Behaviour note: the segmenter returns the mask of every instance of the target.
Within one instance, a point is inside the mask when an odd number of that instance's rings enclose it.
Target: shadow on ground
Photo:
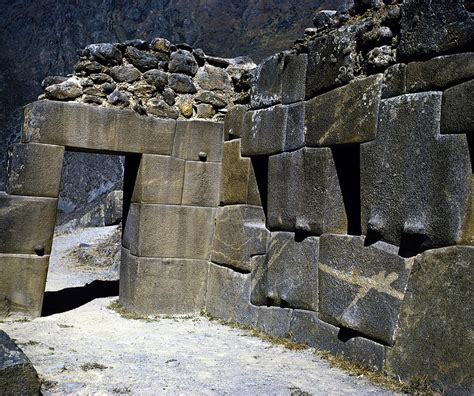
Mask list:
[[[57,291],[50,291],[45,293],[42,312],[42,316],[48,316],[72,310],[88,303],[97,298],[119,296],[119,281],[106,281],[96,280],[84,286],[67,288]]]

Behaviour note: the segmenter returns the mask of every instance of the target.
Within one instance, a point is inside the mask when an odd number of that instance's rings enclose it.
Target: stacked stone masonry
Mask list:
[[[64,149],[126,154],[120,301],[129,310],[149,314],[207,313],[211,316],[252,326],[268,333],[342,355],[401,378],[426,377],[435,389],[455,393],[473,392],[472,333],[472,265],[474,261],[473,137],[474,25],[469,1],[357,1],[350,13],[319,13],[312,28],[290,49],[265,60],[252,71],[252,82],[246,89],[242,63],[207,56],[185,45],[172,47],[164,40],[88,46],[73,77],[47,85],[45,99],[26,106],[22,143],[13,149],[7,194],[0,195],[0,264],[6,275],[0,285],[7,313],[24,312],[36,317],[40,312],[52,236]],[[166,108],[166,114],[150,108],[163,109],[171,89],[178,93],[176,109]],[[207,102],[213,105],[213,121],[184,119],[200,117]],[[120,105],[125,90],[130,94],[128,105]]]

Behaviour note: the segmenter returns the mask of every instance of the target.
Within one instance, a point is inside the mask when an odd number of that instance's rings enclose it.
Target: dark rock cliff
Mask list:
[[[314,13],[319,9],[345,9],[350,0],[298,0],[286,1],[244,0],[235,1],[213,0],[145,0],[73,0],[65,2],[53,0],[32,1],[26,0],[0,1],[0,92],[0,190],[4,188],[7,151],[9,144],[18,140],[22,115],[22,106],[34,100],[41,92],[41,80],[48,75],[60,75],[69,72],[77,59],[76,51],[90,43],[123,41],[134,38],[150,39],[160,36],[176,43],[187,42],[195,48],[201,48],[208,54],[227,57],[249,55],[256,61],[290,46],[293,40],[301,36],[305,27],[311,26]],[[118,158],[110,158],[105,167],[102,159],[87,158],[88,176],[88,184],[82,183],[81,166],[76,165],[78,161],[68,155],[62,194],[71,210],[76,205],[70,203],[90,200],[89,184],[96,191],[120,188],[121,168]]]

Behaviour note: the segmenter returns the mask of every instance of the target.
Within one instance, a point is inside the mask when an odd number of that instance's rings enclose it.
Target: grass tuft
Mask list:
[[[114,300],[109,304],[107,308],[119,314],[122,318],[132,320],[143,320],[147,322],[159,321],[158,317],[153,316],[149,316],[131,312],[126,309],[122,304],[120,304],[118,300]]]
[[[327,361],[331,366],[345,371],[354,376],[366,378],[372,383],[381,387],[395,392],[416,395],[432,395],[436,394],[430,387],[426,378],[422,378],[418,377],[414,378],[409,382],[404,382],[388,375],[381,370],[377,370],[366,366],[360,363],[337,354],[335,355],[326,351],[315,350],[316,354]]]
[[[268,342],[274,345],[282,346],[287,349],[292,350],[304,350],[309,348],[306,344],[296,343],[287,338],[276,337],[265,333],[262,331],[251,326],[238,323],[234,321],[226,321],[219,319],[214,318],[206,313],[201,312],[201,314],[211,321],[215,321],[226,326],[248,332],[252,336],[257,337],[264,341]]]

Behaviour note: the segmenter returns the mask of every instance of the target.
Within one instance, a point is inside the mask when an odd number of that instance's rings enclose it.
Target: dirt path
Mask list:
[[[292,351],[263,341],[241,330],[231,328],[203,318],[164,318],[154,321],[125,319],[107,307],[116,297],[96,299],[75,309],[27,322],[0,322],[0,327],[16,340],[30,358],[41,376],[46,381],[43,387],[43,394],[65,393],[86,394],[122,394],[239,395],[341,395],[345,394],[378,395],[390,393],[370,384],[363,378],[352,377],[340,370],[331,367],[310,350]],[[111,274],[103,270],[90,272],[73,270],[68,251],[80,243],[97,243],[98,238],[111,233],[111,228],[98,228],[55,238],[54,254],[47,289],[54,290],[82,285],[95,279],[110,279]]]

